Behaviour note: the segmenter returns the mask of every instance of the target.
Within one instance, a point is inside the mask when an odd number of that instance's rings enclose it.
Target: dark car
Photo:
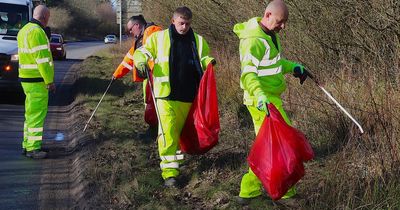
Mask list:
[[[54,59],[59,59],[61,60],[66,59],[66,55],[65,44],[63,37],[61,34],[51,34],[50,42],[50,46],[52,54]]]

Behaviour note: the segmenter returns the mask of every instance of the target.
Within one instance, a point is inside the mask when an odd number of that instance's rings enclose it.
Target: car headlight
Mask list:
[[[60,51],[63,49],[60,47],[55,48]]]
[[[18,61],[19,59],[19,55],[18,54],[14,54],[12,55],[11,56],[11,61]]]

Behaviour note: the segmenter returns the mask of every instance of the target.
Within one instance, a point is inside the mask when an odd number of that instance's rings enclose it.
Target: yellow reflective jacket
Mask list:
[[[19,32],[17,38],[18,44],[19,66],[19,78],[25,79],[42,78],[46,85],[54,82],[54,68],[52,55],[50,50],[49,41],[44,31],[41,26],[35,23],[30,22],[23,27]]]
[[[277,46],[274,44],[271,36],[266,34],[259,25],[260,17],[255,17],[246,22],[236,24],[233,30],[240,40],[239,52],[240,50],[241,70],[240,84],[244,92],[244,104],[249,105],[255,105],[258,95],[263,94],[269,96],[271,95],[279,97],[286,89],[285,74],[293,72],[294,68],[300,64],[284,59],[281,55],[281,51],[282,51],[278,34],[276,32],[275,34]]]

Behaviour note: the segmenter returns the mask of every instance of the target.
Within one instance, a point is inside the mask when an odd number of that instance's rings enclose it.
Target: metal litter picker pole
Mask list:
[[[100,100],[97,105],[95,109],[92,113],[90,117],[86,123],[84,128],[83,131],[84,133],[86,129],[94,115],[103,99],[108,91],[110,87],[114,80],[114,78],[112,78],[108,86]]]
[[[364,133],[364,131],[362,127],[350,114],[347,110],[343,108],[335,98],[321,85],[319,83],[317,79],[312,75],[310,75],[310,77],[315,83],[328,97],[330,99],[348,116],[357,126],[362,134]]]
[[[155,96],[151,82],[150,72],[148,68],[146,68],[147,81],[148,81],[149,86],[153,101],[156,111],[158,121],[160,129],[161,129],[161,135],[163,138],[164,147],[166,147],[166,143],[165,136],[163,128],[160,117],[158,106],[156,101]]]

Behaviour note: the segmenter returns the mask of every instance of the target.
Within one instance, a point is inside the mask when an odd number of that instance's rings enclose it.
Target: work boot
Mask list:
[[[144,132],[146,133],[143,133],[139,134],[139,138],[145,141],[155,140],[157,138],[158,132],[158,127],[156,126],[151,126]]]
[[[281,199],[277,201],[276,200],[276,204],[282,205],[288,208],[293,209],[297,209],[299,206],[299,201],[296,199],[291,198],[289,199]]]
[[[47,152],[45,152],[39,149],[31,151],[27,151],[26,153],[26,157],[34,159],[43,159],[47,157]]]
[[[175,177],[172,177],[165,179],[164,184],[165,187],[170,188],[177,187],[176,184],[177,186],[177,182]]]
[[[297,194],[296,189],[295,187],[291,187],[287,192],[277,203],[283,205],[287,207],[293,208],[297,208],[299,206],[297,196],[296,192]]]
[[[250,204],[251,200],[252,200],[257,197],[249,198],[245,198],[238,196],[236,196],[235,199],[238,204],[245,206]]]

